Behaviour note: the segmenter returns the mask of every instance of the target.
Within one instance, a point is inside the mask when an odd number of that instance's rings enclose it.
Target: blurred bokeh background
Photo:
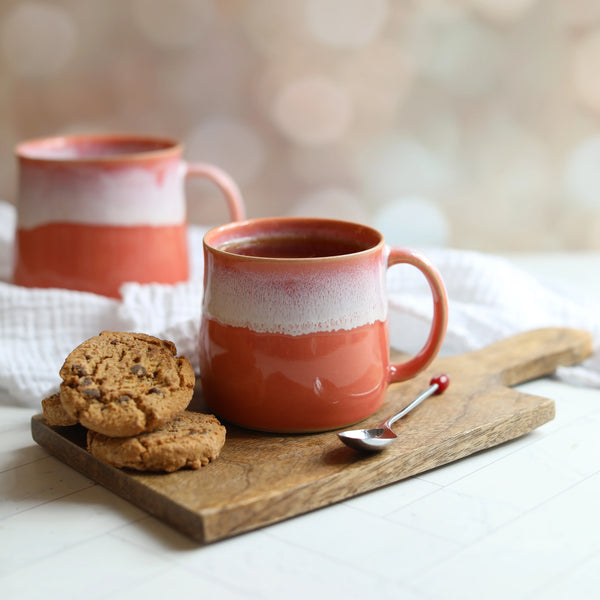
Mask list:
[[[14,201],[16,189],[14,144],[26,138],[75,132],[128,131],[166,135],[183,140],[187,159],[213,162],[230,172],[240,185],[251,217],[293,214],[331,216],[367,222],[382,229],[391,243],[478,249],[483,251],[600,249],[600,1],[591,0],[0,0],[0,199]],[[224,209],[211,186],[193,182],[187,185],[191,222],[210,224],[224,219]]]

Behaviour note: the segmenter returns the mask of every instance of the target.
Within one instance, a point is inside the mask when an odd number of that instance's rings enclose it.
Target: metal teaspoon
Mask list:
[[[392,416],[379,426],[374,428],[351,430],[338,433],[339,439],[345,444],[350,447],[358,450],[379,451],[395,440],[399,437],[392,431],[391,426],[398,420],[404,416],[427,398],[435,394],[440,394],[444,392],[450,383],[449,377],[443,373],[431,379],[429,388],[414,400],[401,411]]]

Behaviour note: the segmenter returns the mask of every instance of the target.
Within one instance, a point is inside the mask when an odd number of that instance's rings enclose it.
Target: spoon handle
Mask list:
[[[423,401],[427,398],[435,394],[441,394],[448,386],[450,382],[449,377],[443,373],[431,379],[430,383],[430,387],[421,394],[401,411],[387,419],[382,426],[390,428],[392,424],[393,424],[419,405]]]

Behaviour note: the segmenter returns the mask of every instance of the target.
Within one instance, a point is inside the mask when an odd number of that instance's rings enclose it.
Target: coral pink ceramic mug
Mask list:
[[[17,200],[17,223],[13,283],[30,287],[57,287],[93,292],[118,298],[120,285],[128,281],[171,284],[186,280],[189,275],[187,239],[187,215],[184,188],[185,178],[195,176],[211,180],[223,194],[232,220],[244,219],[244,208],[238,187],[228,175],[214,165],[183,161],[181,144],[173,140],[137,135],[110,134],[106,135],[73,135],[32,140],[21,143],[16,150],[19,169],[19,188]]]
[[[431,363],[442,345],[447,327],[447,296],[441,277],[425,257],[411,249],[386,246],[380,232],[362,225],[343,221],[311,218],[267,218],[232,223],[210,230],[204,238],[204,292],[200,338],[200,368],[203,394],[210,409],[226,421],[248,428],[276,432],[309,432],[345,427],[374,413],[383,404],[388,385],[411,378]],[[390,362],[387,316],[386,270],[397,263],[407,263],[421,270],[431,288],[434,309],[430,333],[422,349],[414,356],[401,363]]]

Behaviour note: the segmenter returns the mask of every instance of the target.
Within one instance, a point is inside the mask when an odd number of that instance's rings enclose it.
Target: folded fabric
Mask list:
[[[56,389],[60,381],[58,373],[68,353],[81,342],[105,329],[143,332],[173,341],[181,354],[186,354],[198,372],[198,333],[201,315],[202,287],[202,239],[205,229],[193,226],[188,230],[192,270],[190,281],[172,286],[129,283],[123,286],[121,301],[93,294],[57,289],[28,289],[9,284],[15,219],[12,205],[0,201],[0,358],[0,397],[4,402],[38,408],[43,397]],[[453,354],[474,350],[516,333],[541,327],[560,326],[587,329],[595,336],[594,355],[579,366],[558,369],[557,376],[572,383],[600,387],[600,314],[592,302],[550,288],[501,258],[476,252],[447,249],[430,249],[425,252],[440,271],[447,287],[450,304],[449,326],[443,354]],[[429,289],[418,271],[407,266],[397,266],[388,271],[388,286],[391,345],[407,352],[416,351],[426,338],[431,317],[431,299]]]

